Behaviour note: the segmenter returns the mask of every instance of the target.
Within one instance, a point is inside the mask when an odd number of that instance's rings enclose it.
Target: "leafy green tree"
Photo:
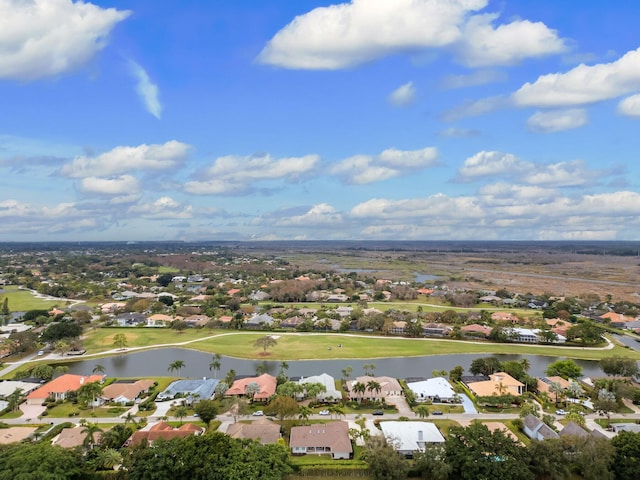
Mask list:
[[[266,410],[275,414],[281,423],[287,418],[293,417],[299,413],[299,407],[297,403],[293,398],[286,396],[277,395],[269,404]]]
[[[179,420],[181,424],[183,423],[183,419],[188,416],[188,410],[186,406],[182,405],[181,405],[177,407],[176,407],[174,412],[174,416],[179,419]]]
[[[211,421],[215,419],[218,413],[218,404],[214,400],[204,399],[196,403],[194,410],[201,420],[209,427]]]
[[[560,376],[566,379],[572,378],[574,379],[578,378],[582,376],[582,369],[574,360],[570,359],[563,360],[558,360],[548,365],[547,369],[545,371],[546,375],[551,376]]]
[[[476,422],[467,427],[452,427],[445,442],[445,460],[451,467],[451,473],[453,478],[464,480],[488,479],[515,480],[533,480],[534,476],[528,469],[529,458],[526,448],[499,430],[492,432],[483,424]]]
[[[392,445],[389,445],[383,436],[372,436],[366,442],[362,456],[369,468],[371,475],[374,480],[402,480],[406,479],[409,467],[408,463],[395,450]]]
[[[469,370],[472,375],[482,375],[487,376],[501,370],[501,362],[495,357],[482,357],[473,360],[470,366]]]
[[[125,442],[133,433],[133,429],[129,425],[121,424],[116,424],[111,428],[102,433],[99,442],[100,447],[104,449],[120,449]]]
[[[252,402],[254,397],[260,390],[260,387],[258,383],[254,382],[250,382],[246,387],[245,390],[245,394]]]
[[[299,395],[305,390],[304,386],[296,382],[289,381],[282,384],[278,385],[276,391],[278,395],[284,396],[288,396],[294,398]]]
[[[414,455],[415,469],[421,473],[422,478],[426,478],[432,480],[449,480],[452,468],[445,460],[444,446],[439,444],[427,444],[423,452],[415,452]]]
[[[455,366],[454,368],[450,370],[449,375],[449,379],[453,382],[458,382],[462,379],[461,378],[464,373],[464,368],[461,366]]]
[[[122,464],[123,458],[122,454],[118,450],[111,448],[101,450],[98,452],[96,461],[97,465],[100,470],[112,470],[118,465]]]
[[[638,365],[636,360],[629,357],[614,356],[601,359],[599,363],[601,368],[605,374],[616,376],[625,376],[630,377],[638,374]]]
[[[313,414],[313,410],[309,407],[305,405],[300,405],[298,415],[301,420],[306,424],[308,421],[309,417]]]
[[[236,373],[234,369],[230,369],[226,376],[225,375],[224,383],[225,383],[230,386],[232,386],[236,376]]]
[[[216,398],[220,398],[224,396],[225,392],[230,388],[228,384],[224,381],[221,381],[216,385],[214,393]]]
[[[640,479],[640,433],[625,431],[621,431],[610,441],[615,450],[612,466],[612,471],[616,479]]]
[[[13,443],[5,445],[0,445],[0,480],[81,480],[89,477],[89,473],[83,470],[83,462],[80,451],[53,446],[45,441],[38,443]]]
[[[257,339],[254,343],[254,347],[258,347],[263,349],[263,353],[266,353],[268,349],[272,347],[277,345],[277,340],[271,336],[270,335],[266,335]]]
[[[76,322],[72,320],[65,320],[51,325],[42,332],[41,339],[45,342],[55,342],[60,340],[78,337],[82,334],[82,327]]]
[[[119,349],[123,349],[127,347],[128,342],[126,334],[122,333],[118,333],[113,336],[113,344],[115,348]]]
[[[2,323],[7,323],[9,320],[11,316],[11,312],[9,308],[8,297],[5,297],[1,307],[0,310],[0,318],[2,319]]]
[[[42,364],[35,367],[31,370],[30,375],[35,378],[39,378],[45,380],[50,380],[53,375],[53,366]]]
[[[562,440],[555,439],[541,441],[533,440],[528,448],[530,460],[529,470],[534,474],[536,478],[554,480],[569,480],[571,476],[570,462],[566,454]]]
[[[98,382],[90,382],[82,385],[77,391],[77,395],[78,401],[85,405],[91,404],[92,408],[94,410],[97,398],[101,395],[103,390],[102,385]]]

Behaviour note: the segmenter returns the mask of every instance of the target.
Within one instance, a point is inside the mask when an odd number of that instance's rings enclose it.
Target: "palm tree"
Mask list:
[[[346,415],[345,414],[345,412],[343,408],[339,405],[334,405],[328,408],[328,409],[331,413],[332,418],[334,414],[338,417]]]
[[[96,443],[95,434],[103,432],[103,431],[98,425],[93,423],[90,423],[85,426],[81,432],[86,435],[83,441],[83,446],[88,449],[92,449]]]
[[[216,372],[220,370],[221,368],[221,355],[217,353],[213,353],[212,360],[209,365],[209,369],[214,372],[214,378],[218,378]]]
[[[78,389],[77,394],[78,399],[84,403],[88,404],[90,402],[92,406],[92,411],[95,407],[97,397],[101,395],[103,391],[102,386],[99,382],[90,382],[83,385]]]
[[[100,364],[96,364],[93,369],[92,372],[93,374],[97,374],[99,373],[104,374],[105,372],[105,368],[104,366]]]
[[[522,367],[525,372],[528,372],[531,366],[529,359],[525,358],[524,358],[520,360],[520,363]]]
[[[360,403],[364,394],[366,390],[366,385],[360,382],[356,382],[352,384],[352,389],[351,387],[352,392],[356,394],[360,394],[358,397],[358,402]]]
[[[347,366],[341,370],[342,376],[343,386],[342,384],[343,389],[346,389],[346,383],[350,376],[353,370],[352,366]]]
[[[382,388],[381,384],[375,380],[371,380],[366,384],[366,388],[371,392],[375,392],[378,394],[381,392]]]
[[[280,368],[278,376],[280,377],[287,378],[285,373],[289,368],[288,362],[284,361],[282,361],[280,365]]]
[[[564,390],[562,386],[559,382],[551,382],[549,385],[549,392],[555,394],[555,403],[557,406],[558,402],[558,399],[560,394],[564,393]]]
[[[423,418],[427,418],[429,415],[429,409],[427,405],[420,405],[416,407],[415,411],[421,419]]]
[[[129,423],[132,423],[133,427],[136,429],[138,428],[138,424],[136,420],[136,417],[130,412],[128,412],[126,416],[124,418],[125,425]]]
[[[17,410],[19,406],[23,399],[22,389],[16,388],[7,398],[8,405],[7,406],[8,409],[13,412]]]
[[[184,418],[188,415],[188,411],[186,406],[182,405],[180,406],[179,406],[175,409],[174,416],[180,420],[181,426]]]
[[[365,364],[363,365],[363,369],[365,373],[365,375],[369,376],[373,376],[373,372],[375,371],[376,367],[376,365],[372,363],[370,364]]]
[[[313,414],[313,411],[307,406],[303,405],[299,407],[299,418],[304,421],[305,425],[307,423],[309,416]]]
[[[123,459],[122,454],[115,449],[111,448],[107,448],[98,452],[98,457],[97,457],[99,468],[102,470],[112,470],[118,465],[122,464]]]
[[[176,360],[170,364],[168,368],[168,371],[173,373],[173,372],[177,371],[179,376],[181,369],[185,367],[185,362],[182,360]]]

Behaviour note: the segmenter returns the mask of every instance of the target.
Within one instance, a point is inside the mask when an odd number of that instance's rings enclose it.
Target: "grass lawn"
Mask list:
[[[64,403],[47,410],[48,414],[47,417],[58,418],[76,417],[83,418],[97,418],[118,417],[127,411],[128,407],[110,407],[110,406],[91,408],[80,408],[80,406],[76,404],[75,405],[70,402],[64,402]]]
[[[19,290],[17,286],[7,286],[2,288],[2,293],[0,293],[0,305],[4,302],[5,298],[8,298],[8,304],[9,308],[12,312],[19,311],[24,311],[40,309],[51,309],[56,306],[61,307],[65,306],[65,302],[61,300],[51,301],[53,300],[44,300],[34,297],[30,291],[24,290]]]
[[[526,354],[594,360],[617,355],[640,359],[640,353],[617,346],[611,349],[591,349],[578,347],[544,346],[482,342],[458,341],[443,339],[416,339],[346,334],[321,333],[258,332],[198,329],[188,329],[179,335],[171,329],[151,328],[99,328],[88,333],[84,346],[90,354],[113,349],[113,335],[123,332],[127,338],[127,347],[152,347],[156,345],[171,345],[180,346],[183,342],[185,347],[239,358],[273,360],[356,359],[454,354]],[[277,345],[268,349],[265,355],[262,349],[254,346],[255,341],[266,335],[277,337]]]

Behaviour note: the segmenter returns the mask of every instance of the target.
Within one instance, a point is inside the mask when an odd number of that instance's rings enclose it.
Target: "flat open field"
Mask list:
[[[4,302],[5,298],[8,298],[8,304],[10,311],[14,312],[19,311],[24,311],[40,309],[50,309],[57,306],[61,307],[65,305],[65,300],[45,300],[35,297],[30,291],[20,290],[15,286],[7,286],[2,288],[2,292],[0,292],[0,305]]]
[[[587,359],[598,359],[615,355],[622,355],[640,359],[640,353],[618,346],[611,349],[598,349],[512,344],[497,344],[485,342],[472,342],[437,339],[413,339],[344,334],[259,332],[215,331],[211,332],[190,330],[180,336],[170,329],[99,329],[91,333],[85,342],[85,347],[90,354],[102,352],[113,349],[113,335],[120,333],[127,335],[129,349],[139,347],[151,347],[155,345],[180,345],[188,348],[240,358],[280,360],[380,358],[464,353],[511,354],[530,354]],[[277,345],[268,349],[266,354],[259,348],[254,346],[255,340],[267,334],[273,335],[277,340]]]

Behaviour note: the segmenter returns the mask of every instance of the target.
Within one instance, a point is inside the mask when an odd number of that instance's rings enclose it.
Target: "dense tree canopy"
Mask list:
[[[65,320],[51,325],[43,331],[41,337],[43,341],[52,342],[59,340],[78,337],[82,334],[82,327],[76,322],[72,320]]]
[[[35,444],[28,444],[14,443],[0,446],[0,480],[71,480],[88,478],[83,472],[83,462],[80,454],[76,450],[66,449],[43,442]]]

